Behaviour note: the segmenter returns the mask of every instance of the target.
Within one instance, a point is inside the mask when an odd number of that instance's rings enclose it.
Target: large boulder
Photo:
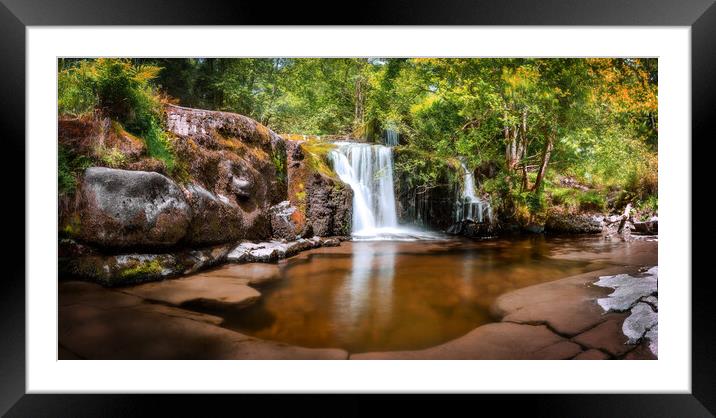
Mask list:
[[[272,131],[254,120],[238,114],[180,107],[169,105],[165,108],[167,130],[174,136],[174,149],[188,178],[214,196],[234,207],[241,219],[241,223],[234,223],[226,233],[226,237],[236,238],[238,231],[241,239],[266,239],[270,237],[271,231],[269,208],[285,200],[287,195],[286,178],[286,154],[285,141]],[[229,206],[210,203],[210,199],[204,199],[212,208],[214,214]],[[199,242],[217,242],[215,237],[200,238]],[[218,221],[227,217],[222,215]],[[207,194],[197,193],[200,197]]]
[[[185,274],[190,274],[223,261],[231,248],[229,244],[194,250],[183,250],[171,253],[151,254],[135,253],[111,255],[94,253],[71,257],[61,257],[59,261],[59,269],[62,274],[66,274],[99,283],[105,286],[121,286],[144,282],[161,280]]]
[[[116,248],[142,246],[172,246],[184,237],[190,222],[192,213],[180,188],[170,179],[156,172],[131,171],[99,167],[87,168],[81,183],[76,210],[64,220],[63,230],[70,236],[84,242],[107,248]]]
[[[544,232],[554,234],[590,234],[601,233],[604,225],[604,216],[585,214],[577,214],[559,211],[555,210],[550,213],[547,218],[544,227]]]
[[[244,235],[244,223],[241,210],[238,206],[225,196],[221,195],[216,195],[198,184],[192,183],[185,188],[185,196],[191,207],[193,215],[184,240],[187,245],[201,245],[223,243],[240,240]]]

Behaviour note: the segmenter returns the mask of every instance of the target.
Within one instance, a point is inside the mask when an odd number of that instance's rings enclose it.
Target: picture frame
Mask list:
[[[6,257],[10,260],[24,260],[26,255],[25,240],[26,206],[16,202],[26,193],[24,182],[17,181],[19,172],[25,180],[25,78],[26,26],[152,25],[273,25],[280,24],[419,25],[453,25],[686,26],[691,27],[692,114],[692,137],[706,137],[716,100],[716,85],[713,80],[716,69],[716,7],[711,0],[692,0],[684,2],[639,0],[627,3],[614,0],[599,2],[556,0],[547,4],[525,0],[468,3],[457,0],[442,2],[438,8],[429,2],[409,3],[395,1],[365,5],[348,14],[324,17],[304,5],[294,4],[279,10],[267,3],[229,2],[200,3],[183,0],[172,2],[171,7],[157,0],[115,2],[95,1],[0,0],[0,50],[4,59],[0,88],[3,110],[0,114],[6,143],[5,155],[13,156],[15,167],[6,166],[7,174],[15,180],[6,184],[8,196],[15,196],[15,203],[7,206],[15,221],[10,223],[12,241]],[[185,413],[220,408],[222,403],[236,403],[236,396],[200,400],[193,396],[171,396],[151,397],[132,395],[50,395],[26,394],[25,263],[11,263],[1,294],[3,342],[0,346],[0,410],[9,416],[94,415],[110,416],[138,412],[145,414],[167,412],[170,405]],[[528,407],[531,414],[544,415],[559,410],[561,415],[594,416],[634,415],[655,416],[713,416],[716,412],[716,361],[710,353],[716,328],[708,278],[701,274],[701,280],[692,280],[692,390],[690,394],[608,395],[515,395],[507,401],[502,395],[480,395],[480,403],[509,410]],[[348,405],[352,414],[365,414],[378,407],[381,397],[358,397],[340,395],[329,398],[331,403]],[[308,408],[316,401],[304,398],[294,405],[268,395],[251,398],[239,394],[241,401],[251,405],[282,404],[290,410]],[[435,398],[411,396],[402,413],[412,410],[427,412]],[[707,247],[693,244],[692,260],[705,260]],[[692,205],[692,217],[697,218],[706,208]],[[694,159],[692,168],[708,166],[706,162]],[[462,401],[472,403],[476,401],[462,396]]]

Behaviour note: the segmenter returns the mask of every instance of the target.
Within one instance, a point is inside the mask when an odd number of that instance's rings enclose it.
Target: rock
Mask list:
[[[123,288],[123,292],[137,296],[147,300],[156,301],[176,306],[197,306],[214,310],[237,309],[246,307],[256,302],[260,296],[259,292],[245,284],[245,281],[227,277],[192,276],[185,278],[144,284]]]
[[[623,332],[628,338],[628,343],[635,344],[644,337],[648,330],[657,325],[658,319],[657,314],[650,305],[642,302],[639,302],[631,308],[631,313],[624,322],[622,328]]]
[[[291,217],[297,209],[296,207],[291,205],[289,201],[284,201],[270,208],[270,216],[272,232],[272,236],[275,238],[290,240],[295,240],[298,236],[297,226],[293,221]]]
[[[536,234],[540,234],[544,232],[545,230],[545,226],[543,225],[531,223],[532,224],[525,225],[524,230],[530,233]]]
[[[62,260],[59,266],[61,273],[77,276],[108,286],[120,286],[150,281],[155,281],[183,274],[190,274],[202,268],[210,266],[223,260],[230,249],[230,246],[217,246],[198,250],[187,250],[174,253],[158,254],[131,254],[109,255],[94,254]]]
[[[287,172],[288,180],[288,198],[291,205],[297,209],[289,216],[297,234],[303,237],[320,236],[337,236],[350,235],[352,223],[352,204],[353,194],[352,189],[333,174],[317,168],[304,153],[300,141],[287,141],[288,168]]]
[[[244,223],[244,218],[239,206],[233,203],[228,199],[220,195],[215,195],[198,184],[192,183],[185,188],[186,199],[191,206],[193,215],[184,240],[187,245],[207,245],[237,241],[245,236]]]
[[[290,257],[300,252],[321,246],[324,241],[318,237],[314,237],[309,239],[299,239],[295,241],[287,242],[276,241],[257,243],[245,242],[240,244],[231,251],[227,257],[228,261],[239,263],[256,262],[272,263],[285,258]]]
[[[497,318],[506,321],[529,324],[544,323],[554,330],[562,335],[574,336],[599,324],[605,320],[604,311],[593,301],[605,292],[601,290],[587,286],[599,275],[599,272],[591,272],[551,282],[531,286],[513,291],[502,295],[496,299],[491,308],[492,315]],[[600,272],[623,271],[623,267],[613,267]]]
[[[233,240],[264,240],[270,238],[271,230],[268,208],[287,198],[285,141],[274,132],[252,119],[238,114],[167,105],[165,109],[167,129],[176,136],[174,146],[178,159],[190,162],[185,168],[190,179],[224,202],[235,207],[235,211],[241,219],[238,237],[232,235]]]
[[[503,322],[480,326],[462,337],[437,346],[422,350],[408,351],[398,351],[352,354],[349,359],[365,360],[388,359],[392,360],[445,359],[455,360],[502,359],[540,359],[549,358],[553,359],[570,358],[579,353],[581,349],[576,345],[555,334],[542,325],[526,325]]]
[[[657,269],[651,269],[645,277],[636,277],[625,274],[621,274],[613,276],[602,276],[595,284],[596,286],[609,287],[615,289],[608,297],[598,299],[599,305],[606,311],[615,311],[619,312],[629,310],[641,297],[647,297],[657,292]]]
[[[626,354],[622,358],[626,360],[656,360],[657,356],[650,350],[649,345],[645,340],[633,349]]]
[[[84,117],[72,118],[61,117],[58,121],[58,143],[64,147],[73,151],[78,155],[95,156],[101,161],[103,154],[110,152],[117,153],[122,156],[121,161],[117,161],[118,165],[123,166],[138,158],[145,153],[146,148],[143,140],[127,132],[117,123],[112,121],[108,118],[97,119]]]
[[[73,238],[107,248],[117,248],[137,246],[172,246],[185,236],[191,218],[191,210],[181,190],[172,180],[158,173],[150,172],[121,170],[99,167],[91,167],[85,171],[82,181],[78,209],[64,229]]]
[[[658,220],[651,220],[644,222],[634,222],[633,224],[635,233],[646,235],[654,235],[658,234]]]
[[[254,286],[255,285],[259,286],[263,284],[281,279],[281,269],[278,265],[262,263],[249,263],[245,264],[226,264],[210,271],[206,271],[198,274],[203,277],[225,277],[232,278],[243,281],[246,284]]]
[[[625,354],[635,347],[628,343],[628,338],[622,333],[622,326],[625,316],[624,314],[613,314],[614,316],[591,329],[574,337],[572,340],[580,345],[605,351],[611,355],[617,357]]]
[[[459,235],[472,238],[482,238],[495,236],[498,233],[499,225],[495,223],[485,222],[475,222],[468,220],[465,220],[451,225],[446,231],[448,234]]]
[[[77,357],[88,359],[173,359],[182,360],[215,359],[347,359],[349,353],[339,349],[316,349],[299,347],[257,339],[219,326],[220,318],[170,306],[163,306],[148,302],[141,298],[91,284],[72,285],[67,289],[64,283],[60,285],[58,342],[63,349]],[[122,304],[121,310],[112,308]]]
[[[624,311],[628,313],[628,317],[623,321],[622,332],[629,344],[648,343],[648,348],[630,353],[629,358],[655,358],[658,354],[658,297],[656,296],[658,287],[658,266],[653,266],[640,275],[633,275],[623,274],[601,277],[594,285],[616,289],[608,297],[599,299],[598,302],[603,309],[608,312],[619,312]],[[650,351],[648,355],[641,351]]]
[[[650,351],[655,355],[653,356],[658,356],[658,324],[655,324],[652,328],[647,331],[645,335]]]
[[[555,234],[590,234],[602,232],[603,217],[598,215],[574,214],[553,210],[548,216],[545,223],[544,229],[546,233]]]
[[[593,349],[589,349],[582,352],[576,356],[572,358],[575,360],[605,360],[610,358],[610,356],[599,350]]]
[[[242,199],[246,199],[250,197],[250,184],[248,180],[236,177],[232,177],[231,184],[231,189],[235,194],[238,197]]]

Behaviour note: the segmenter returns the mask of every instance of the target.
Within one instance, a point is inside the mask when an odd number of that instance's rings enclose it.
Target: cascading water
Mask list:
[[[462,192],[459,200],[456,204],[455,223],[467,220],[479,223],[487,221],[492,222],[492,209],[490,205],[486,200],[482,199],[475,194],[475,180],[472,171],[468,169],[464,162],[460,161],[464,174],[464,179]]]
[[[386,145],[391,147],[393,146],[397,146],[399,143],[399,134],[396,130],[392,129],[386,129],[385,144]]]
[[[432,234],[398,225],[397,219],[393,177],[393,161],[391,148],[381,145],[347,142],[335,142],[335,148],[328,154],[334,169],[341,180],[349,185],[353,191],[353,205],[352,236],[357,239],[427,239],[436,237]]]

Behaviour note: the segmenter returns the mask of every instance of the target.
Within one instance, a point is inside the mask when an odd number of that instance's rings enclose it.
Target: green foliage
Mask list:
[[[63,146],[59,146],[58,151],[58,191],[60,195],[68,195],[74,193],[77,185],[77,177],[87,168],[93,164],[88,157],[80,155],[75,155]]]
[[[119,123],[130,132],[143,138],[147,148],[148,155],[164,162],[170,174],[175,167],[175,156],[171,146],[171,141],[162,126],[162,104],[151,83],[158,75],[161,69],[156,66],[139,63],[126,59],[98,58],[100,59],[80,60],[63,66],[58,75],[58,109],[60,114],[79,115],[96,111]],[[117,150],[110,150],[102,153],[101,160],[106,164],[113,167],[121,165],[123,161]]]
[[[284,182],[287,181],[287,172],[286,161],[287,157],[285,148],[281,147],[280,148],[274,149],[271,154],[271,159],[275,168],[277,177],[280,182]]]
[[[546,202],[575,210],[604,210],[606,190],[610,190],[610,209],[628,203],[657,207],[658,65],[657,59],[627,58],[302,58],[237,58],[155,59],[132,59],[62,60],[60,71],[58,105],[61,113],[82,114],[97,110],[117,120],[146,141],[149,155],[164,161],[171,171],[182,163],[175,161],[170,138],[162,131],[158,89],[188,106],[236,112],[252,117],[277,132],[313,135],[350,135],[378,142],[387,128],[400,133],[400,146],[396,153],[404,152],[412,158],[396,158],[396,172],[409,174],[410,187],[429,187],[450,181],[449,166],[454,166],[458,156],[471,168],[486,164],[499,167],[492,179],[483,179],[481,190],[490,194],[494,205],[532,217],[544,211]],[[326,143],[304,143],[312,168],[330,175]],[[592,189],[588,192],[566,190],[549,183],[555,174],[569,176]],[[270,155],[280,177],[285,170],[283,157]],[[527,190],[522,183],[522,166],[528,166]],[[536,176],[545,159],[545,178]]]
[[[565,188],[558,187],[549,189],[549,193],[552,204],[558,206],[562,207],[570,211],[604,211],[606,199],[603,194],[596,190],[583,190],[572,188]]]
[[[175,167],[176,162],[176,158],[171,145],[171,142],[167,134],[157,120],[151,120],[148,130],[145,132],[144,137],[148,155],[163,161],[169,172],[172,173]]]

